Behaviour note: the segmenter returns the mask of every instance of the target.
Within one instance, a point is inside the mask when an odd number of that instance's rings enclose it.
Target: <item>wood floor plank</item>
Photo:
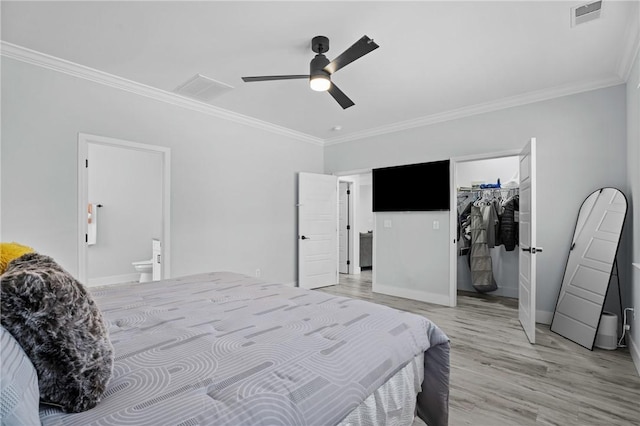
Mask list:
[[[438,325],[451,338],[450,425],[476,425],[480,426],[509,425],[517,426],[536,425],[576,426],[591,425],[640,425],[640,381],[627,348],[609,351],[596,348],[590,351],[550,331],[548,326],[537,324],[536,329],[536,346],[529,343],[518,321],[517,300],[462,292],[458,293],[458,307],[452,308],[373,293],[371,283],[371,271],[363,271],[361,275],[341,275],[340,285],[317,289],[329,294],[345,296],[366,300],[425,316]]]

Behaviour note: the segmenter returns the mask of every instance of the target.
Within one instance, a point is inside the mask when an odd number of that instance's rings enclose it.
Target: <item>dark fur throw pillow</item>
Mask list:
[[[40,401],[60,406],[65,412],[81,412],[94,407],[100,399],[112,374],[113,364],[113,350],[101,313],[86,289],[51,258],[37,253],[30,253],[13,260],[0,278],[1,299],[1,323],[17,340],[31,360],[38,374]]]

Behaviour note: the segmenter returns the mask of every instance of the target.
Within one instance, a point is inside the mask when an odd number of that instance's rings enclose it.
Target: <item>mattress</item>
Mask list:
[[[377,389],[339,423],[338,426],[378,426],[382,425],[389,426],[411,425],[415,417],[416,395],[420,391],[424,369],[423,365],[424,355],[420,354],[393,376],[384,384]]]
[[[448,417],[449,346],[447,337],[435,324],[420,316],[363,301],[266,282],[230,272],[217,272],[148,283],[116,286],[91,291],[107,323],[115,354],[113,375],[103,399],[95,408],[82,413],[66,414],[54,407],[41,406],[40,416],[42,424],[87,425],[199,425],[275,425],[334,425],[343,421],[392,378],[421,356],[423,368],[416,410],[428,425],[446,425]]]

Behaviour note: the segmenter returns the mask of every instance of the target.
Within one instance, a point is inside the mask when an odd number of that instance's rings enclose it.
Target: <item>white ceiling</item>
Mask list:
[[[232,1],[114,2],[1,2],[1,40],[170,92],[197,73],[236,87],[210,102],[217,107],[291,129],[331,143],[391,129],[420,124],[446,117],[624,82],[638,45],[638,1],[604,0],[601,19],[570,27],[570,8],[588,1],[569,1],[375,2],[353,1],[315,2]],[[330,95],[311,91],[306,80],[242,83],[241,76],[284,74],[308,74],[309,61],[313,58],[309,40],[317,34],[329,37],[331,45],[327,57],[331,60],[366,33],[381,47],[339,71],[331,78],[357,105],[343,111]]]

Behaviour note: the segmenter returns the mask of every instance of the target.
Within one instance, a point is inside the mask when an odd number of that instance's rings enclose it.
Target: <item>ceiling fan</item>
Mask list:
[[[318,54],[310,62],[310,75],[286,75],[266,76],[242,77],[243,82],[252,82],[278,80],[301,79],[308,78],[312,89],[316,91],[327,91],[340,105],[344,109],[354,106],[354,102],[341,91],[331,80],[331,75],[340,69],[374,50],[379,47],[374,41],[365,35],[331,62],[323,54],[329,50],[329,39],[324,36],[317,36],[312,39],[312,50]]]

